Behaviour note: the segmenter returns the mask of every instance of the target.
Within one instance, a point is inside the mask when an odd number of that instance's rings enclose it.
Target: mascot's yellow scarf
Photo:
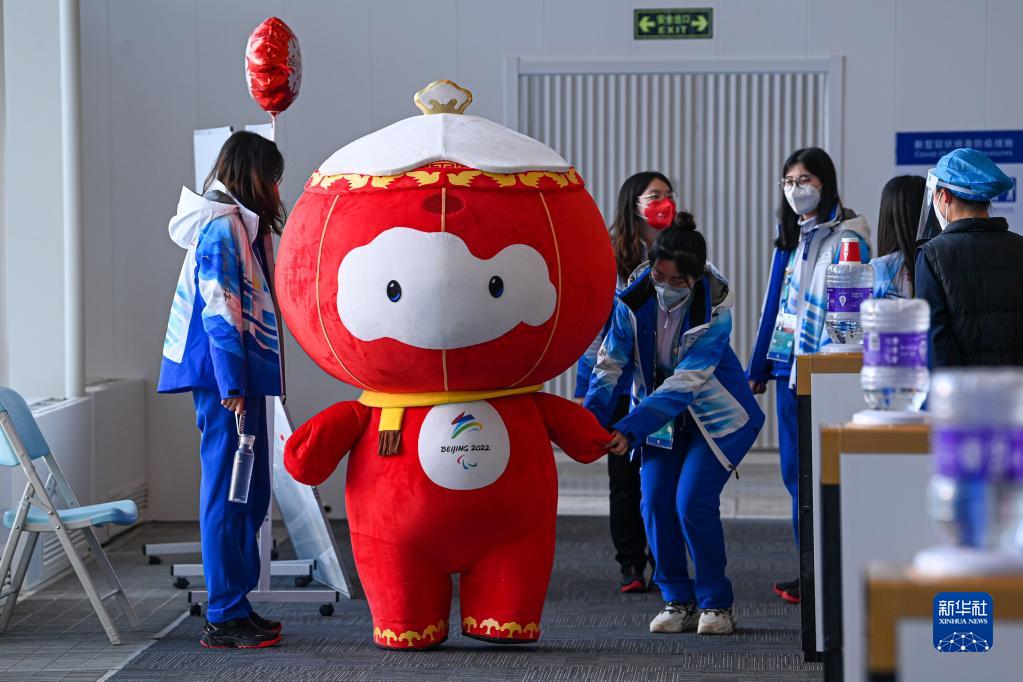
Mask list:
[[[486,391],[468,391],[408,393],[383,393],[364,390],[357,402],[369,407],[382,408],[378,431],[378,454],[383,455],[396,455],[400,447],[402,417],[406,407],[424,407],[445,404],[483,400],[538,392],[542,388],[542,384],[524,387]]]

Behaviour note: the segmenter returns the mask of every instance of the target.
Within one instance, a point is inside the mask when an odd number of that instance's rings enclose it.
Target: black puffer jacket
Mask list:
[[[927,300],[931,308],[931,334],[932,364],[936,367],[976,365],[988,366],[1023,365],[1023,237],[1009,231],[1005,218],[974,218],[951,222],[942,233],[922,245],[918,251],[915,278],[916,296]]]

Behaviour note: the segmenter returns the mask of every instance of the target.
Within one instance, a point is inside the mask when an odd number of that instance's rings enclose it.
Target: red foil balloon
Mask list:
[[[301,54],[297,37],[286,23],[277,17],[271,17],[257,26],[248,39],[245,57],[245,71],[250,95],[260,107],[273,116],[287,109],[298,96],[302,75]]]

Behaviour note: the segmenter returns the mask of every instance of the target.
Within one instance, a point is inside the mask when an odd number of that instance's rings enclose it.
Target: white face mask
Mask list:
[[[940,209],[938,203],[936,196],[933,205],[933,209],[935,213],[937,220],[942,231],[949,225],[949,221],[942,213]]]
[[[820,191],[812,185],[808,185],[801,187],[794,185],[784,190],[785,196],[790,206],[797,215],[802,216],[814,210],[820,202]]]
[[[663,310],[668,311],[677,306],[688,298],[691,291],[689,287],[673,287],[669,285],[655,282],[654,285],[659,305]]]

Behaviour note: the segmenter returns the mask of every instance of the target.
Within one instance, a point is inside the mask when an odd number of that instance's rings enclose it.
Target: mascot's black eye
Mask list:
[[[387,286],[387,295],[390,301],[396,302],[402,297],[402,291],[401,286],[396,280],[391,280]]]
[[[499,298],[503,294],[504,288],[503,280],[497,276],[493,276],[489,282],[489,293],[495,298]]]

